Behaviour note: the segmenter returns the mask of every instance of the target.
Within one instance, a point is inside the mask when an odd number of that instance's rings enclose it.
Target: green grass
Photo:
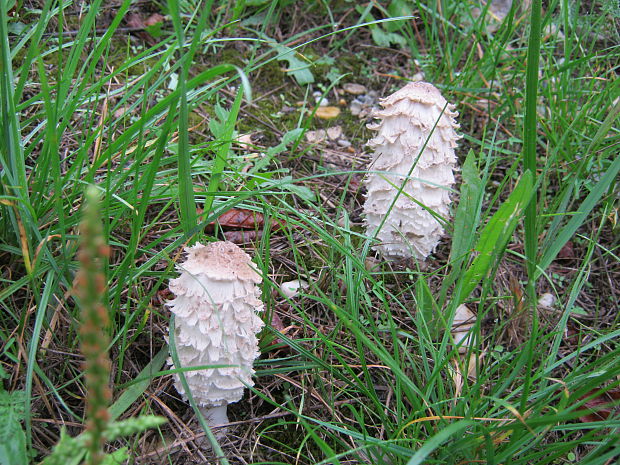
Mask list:
[[[488,20],[472,16],[470,2],[395,1],[372,9],[347,2],[173,2],[150,5],[170,15],[153,47],[123,33],[123,16],[137,9],[127,0],[111,14],[96,0],[82,12],[68,3],[43,1],[41,11],[0,2],[0,443],[24,444],[11,450],[0,449],[0,463],[23,463],[24,450],[33,463],[41,461],[60,438],[60,424],[68,424],[69,434],[78,436],[85,425],[85,397],[87,397],[77,334],[80,311],[70,292],[78,264],[79,227],[87,185],[95,185],[101,195],[100,214],[111,254],[103,266],[108,290],[103,297],[110,309],[111,419],[141,418],[146,413],[169,418],[156,434],[139,436],[163,449],[162,463],[184,463],[197,453],[190,441],[188,450],[163,446],[203,431],[170,383],[170,370],[165,365],[169,316],[162,295],[184,244],[215,239],[203,227],[231,208],[248,208],[286,225],[278,231],[267,222],[261,237],[247,247],[263,276],[263,299],[267,324],[276,312],[289,328],[283,335],[268,324],[261,338],[262,357],[256,362],[256,385],[239,404],[230,406],[230,419],[239,422],[221,448],[222,464],[240,452],[247,463],[372,463],[611,464],[620,455],[618,409],[603,421],[583,422],[587,401],[619,386],[618,158],[620,91],[614,68],[620,56],[614,29],[607,26],[618,19],[604,2],[586,2],[578,8],[566,0],[550,2],[540,16],[513,9],[496,31],[487,32]],[[386,75],[410,76],[420,71],[457,105],[464,137],[458,150],[461,184],[458,184],[448,238],[426,264],[376,262],[360,218],[359,167],[337,171],[316,162],[322,153],[303,141],[303,130],[326,125],[312,117],[312,91],[298,83],[294,63],[313,75],[312,90],[321,89],[328,98],[344,82],[358,82],[387,95],[404,82]],[[458,304],[465,303],[478,315],[467,357],[459,357],[449,330]],[[251,151],[267,154],[252,158],[234,142],[241,125],[264,133]],[[148,452],[139,438],[109,442],[111,451],[126,446],[140,464]],[[284,299],[278,285],[293,278],[310,282],[300,297]],[[360,150],[368,137],[363,121],[338,120],[345,127],[360,125],[350,141]],[[553,311],[536,310],[536,296],[551,291],[558,299]],[[337,82],[308,56],[328,55],[336,58],[328,71],[342,76]],[[294,116],[263,110],[265,103],[292,107]],[[260,72],[275,68],[280,83],[262,82]],[[218,59],[224,50],[238,55],[236,66]],[[467,378],[464,359],[475,359],[474,376]],[[348,75],[349,56],[365,64]],[[211,116],[197,130],[194,119],[200,114]],[[392,51],[376,43],[391,40]]]

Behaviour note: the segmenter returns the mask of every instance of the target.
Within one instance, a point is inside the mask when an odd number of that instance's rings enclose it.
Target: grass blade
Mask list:
[[[534,306],[536,302],[535,279],[538,249],[537,214],[538,209],[536,188],[537,180],[537,114],[538,80],[540,52],[541,22],[541,0],[533,0],[531,5],[530,28],[527,55],[525,112],[523,150],[523,156],[524,172],[529,171],[533,178],[533,189],[530,201],[525,210],[525,253],[527,265],[528,279],[527,292],[529,299],[530,305]]]
[[[620,171],[620,157],[617,157],[611,164],[604,174],[594,186],[591,191],[581,204],[577,212],[572,215],[569,221],[558,233],[541,258],[536,271],[535,278],[539,277],[546,269],[556,257],[562,248],[574,235],[577,230],[586,220],[591,211],[597,206],[599,201],[606,192]]]
[[[446,427],[425,442],[423,446],[413,455],[407,463],[407,465],[421,465],[425,463],[425,459],[435,450],[439,447],[452,436],[460,432],[466,428],[473,426],[475,423],[469,420],[460,420]]]
[[[216,157],[214,166],[207,189],[204,207],[204,215],[208,217],[211,213],[214,199],[225,167],[232,142],[232,138],[236,121],[238,116],[244,93],[245,85],[239,89],[227,118],[223,132],[222,137],[216,150]]]

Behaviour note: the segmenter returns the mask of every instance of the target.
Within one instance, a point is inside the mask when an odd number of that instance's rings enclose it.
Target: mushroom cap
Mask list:
[[[435,104],[443,107],[447,102],[438,89],[433,84],[422,81],[410,82],[400,89],[387,97],[380,99],[380,104],[384,107],[391,106],[401,100],[406,99],[427,104]]]
[[[201,273],[214,280],[232,280],[239,279],[243,281],[250,281],[257,284],[261,282],[262,278],[253,267],[251,257],[235,244],[228,241],[221,241],[219,242],[214,242],[203,245],[197,242],[194,246],[184,249],[187,253],[187,259],[183,264],[178,266],[179,271],[185,271],[191,274],[196,274]]]

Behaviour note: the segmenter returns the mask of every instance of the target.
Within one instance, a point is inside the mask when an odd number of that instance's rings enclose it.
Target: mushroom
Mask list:
[[[253,386],[253,362],[259,355],[257,335],[264,324],[257,312],[263,311],[263,305],[259,298],[261,292],[258,285],[263,280],[254,268],[250,257],[238,245],[225,241],[203,245],[199,243],[186,249],[188,259],[177,267],[181,274],[178,278],[171,280],[169,287],[176,297],[168,303],[175,316],[174,342],[181,368],[204,366],[214,367],[183,372],[193,398],[211,427],[228,423],[227,404],[241,400],[245,386]],[[175,387],[183,397],[187,397],[179,375],[175,374]]]
[[[387,259],[416,258],[422,261],[434,250],[443,233],[443,227],[436,217],[449,218],[449,189],[455,182],[453,171],[457,161],[455,151],[458,125],[455,121],[456,113],[453,105],[447,103],[437,88],[427,82],[413,82],[379,102],[383,108],[372,113],[381,120],[367,127],[379,133],[367,143],[375,150],[365,181],[367,196],[364,206],[367,235],[378,238],[379,244],[374,247]]]

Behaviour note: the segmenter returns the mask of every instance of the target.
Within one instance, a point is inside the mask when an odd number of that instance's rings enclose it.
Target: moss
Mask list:
[[[246,61],[244,60],[241,52],[233,47],[226,47],[219,52],[216,57],[218,64],[230,64],[239,67],[243,69],[246,65]]]
[[[280,142],[280,135],[268,129],[270,125],[276,126],[279,132],[284,133],[297,127],[302,107],[298,105],[305,97],[306,89],[298,85],[291,76],[287,75],[283,68],[285,63],[272,60],[261,65],[256,69],[248,73],[254,97],[253,104],[245,109],[254,117],[247,117],[242,113],[238,119],[236,129],[241,134],[259,131],[263,134],[262,145],[273,146]],[[345,136],[356,145],[361,146],[367,139],[369,135],[365,127],[365,120],[361,120],[349,112],[348,106],[353,97],[349,95],[342,95],[348,103],[341,105],[332,101],[331,104],[336,105],[342,110],[337,118],[326,120],[314,117],[308,129],[328,128],[337,125],[342,126]],[[318,64],[311,69],[317,79],[315,87],[326,88],[329,82],[326,76],[336,66],[339,73],[352,73],[340,82],[359,82],[360,68],[366,66],[364,59],[351,55],[343,55],[333,64]],[[193,69],[200,72],[202,67],[206,69],[217,64],[228,63],[243,67],[248,67],[243,52],[231,45],[221,49],[215,57],[199,56],[196,61],[202,62]],[[321,56],[314,47],[306,47],[302,52],[306,57],[315,61]],[[200,112],[209,114],[213,113],[212,102],[202,102]],[[190,115],[190,128],[201,123],[201,118],[198,114]],[[204,126],[199,126],[200,131],[208,132],[206,121]],[[264,97],[269,91],[274,93]],[[276,93],[272,91],[280,88]],[[265,124],[259,122],[264,120]]]
[[[204,118],[204,117],[201,113],[194,111],[190,111],[188,114],[188,127],[194,130],[203,131],[207,129],[208,125],[208,120]]]

